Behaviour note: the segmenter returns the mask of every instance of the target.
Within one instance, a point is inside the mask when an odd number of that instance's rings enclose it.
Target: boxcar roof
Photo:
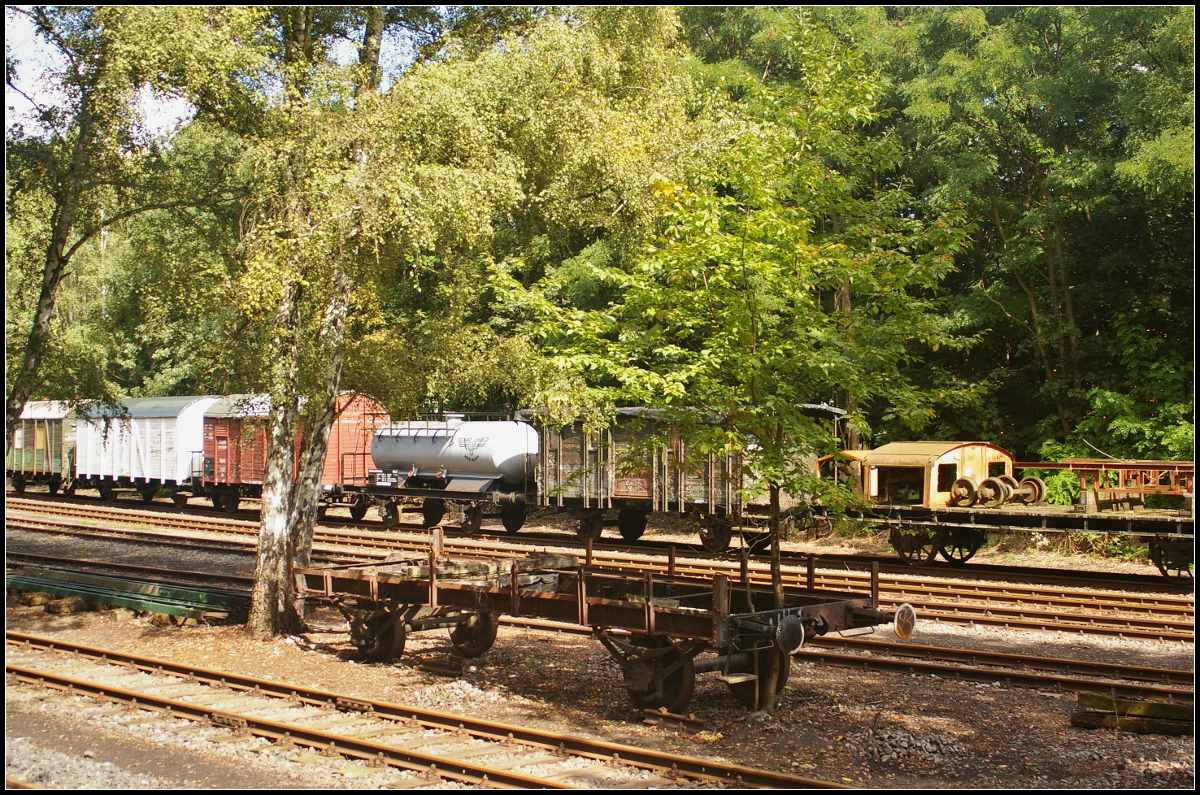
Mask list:
[[[846,455],[860,461],[869,466],[925,467],[952,450],[965,447],[986,447],[997,451],[1010,458],[1011,454],[1002,448],[987,442],[923,441],[925,442],[893,442],[871,450],[845,451]]]
[[[182,397],[166,397],[132,398],[119,401],[121,405],[131,418],[158,418],[177,417],[186,409],[197,401],[209,399],[217,396],[186,396]],[[92,418],[111,417],[118,416],[110,409],[100,404],[93,404],[87,411],[87,416]]]
[[[268,416],[270,408],[270,394],[239,394],[225,397],[218,400],[205,411],[205,417],[253,417],[258,418]]]
[[[46,400],[34,400],[26,402],[21,414],[21,419],[62,419],[69,415],[73,409],[66,401]]]

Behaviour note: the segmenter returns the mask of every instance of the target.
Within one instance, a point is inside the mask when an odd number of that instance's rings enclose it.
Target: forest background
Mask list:
[[[534,405],[562,412],[630,405],[719,412],[734,429],[708,446],[761,441],[760,470],[787,486],[796,454],[913,438],[993,441],[1026,460],[1105,456],[1189,460],[1194,457],[1194,7],[400,7],[8,7],[48,54],[37,92],[11,46],[6,46],[6,81],[32,111],[10,110],[6,132],[6,369],[8,438],[25,400],[271,392],[277,440],[306,427],[309,461],[324,453],[320,431],[338,391],[356,390],[382,401],[396,419],[433,411],[509,411]],[[825,401],[849,411],[842,440],[824,439],[795,407]],[[279,460],[279,522],[311,502]],[[157,130],[143,112],[149,96],[184,108],[179,125]]]

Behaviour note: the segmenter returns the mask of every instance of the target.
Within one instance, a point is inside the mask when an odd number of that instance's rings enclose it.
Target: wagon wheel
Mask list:
[[[401,513],[400,506],[396,503],[390,501],[380,504],[377,508],[378,514],[383,525],[388,528],[393,528],[399,525]]]
[[[362,658],[369,662],[386,663],[403,655],[406,639],[406,632],[402,622],[394,615],[384,614],[383,616],[361,621],[351,621],[351,639]]]
[[[922,528],[908,530],[892,529],[889,540],[894,549],[909,563],[913,565],[925,565],[932,561],[936,556],[943,543],[945,529]]]
[[[648,515],[647,511],[632,509],[621,509],[618,514],[618,529],[622,537],[627,541],[632,542],[637,540],[643,535],[646,528]]]
[[[524,504],[514,504],[501,506],[501,521],[506,531],[510,534],[517,534],[522,527],[526,518],[526,510]]]
[[[604,524],[602,511],[592,511],[585,513],[581,518],[577,530],[577,535],[579,539],[585,541],[599,539],[602,535]]]
[[[949,505],[955,507],[970,507],[975,501],[977,493],[977,485],[974,479],[970,477],[963,477],[957,479],[953,484],[950,491],[950,496],[948,500]]]
[[[355,500],[349,507],[349,511],[352,518],[357,521],[363,520],[370,506],[370,500],[365,498],[360,498]]]
[[[440,523],[445,513],[445,505],[443,499],[427,498],[423,500],[422,506],[423,526],[426,528],[432,528]]]
[[[963,528],[953,528],[942,532],[946,535],[939,551],[944,560],[953,564],[962,564],[968,561],[982,546],[986,541],[986,532],[982,531]]]
[[[117,494],[111,485],[101,485],[98,489],[101,501],[109,503],[115,502],[117,498]]]
[[[635,706],[641,709],[665,709],[669,712],[680,713],[685,709],[694,694],[695,682],[694,659],[686,657],[673,645],[669,650],[646,663],[636,663],[634,667],[626,667],[626,691]],[[653,685],[653,676],[648,677],[651,684],[647,687],[645,683],[647,677],[630,674],[635,666],[650,666],[655,672],[677,665],[674,669],[663,677],[661,695]],[[665,647],[671,641],[661,636],[644,638],[655,645],[646,648],[646,651]]]
[[[12,491],[16,494],[20,494],[24,493],[26,482],[22,475],[12,475],[10,479],[12,487]]]
[[[219,507],[226,513],[236,513],[240,504],[240,495],[235,492],[228,492],[221,496],[221,503]]]
[[[171,496],[172,501],[176,507],[183,508],[188,505],[189,495],[179,492],[174,492]]]
[[[979,503],[988,508],[998,508],[1011,497],[1011,491],[1007,484],[999,478],[988,478],[979,485],[978,498]]]
[[[498,618],[495,614],[488,612],[476,612],[469,619],[450,630],[450,638],[457,651],[465,658],[476,658],[488,651],[496,640],[499,623]]]
[[[732,524],[723,516],[716,516],[709,514],[704,514],[701,518],[699,536],[702,545],[706,551],[716,554],[722,553],[728,549],[733,535]]]
[[[1194,580],[1194,541],[1190,539],[1183,541],[1151,539],[1148,548],[1149,557],[1165,578],[1181,581]]]
[[[1019,487],[1017,480],[1013,477],[1006,475],[996,478],[1009,487],[1010,492],[1015,492]]]
[[[463,512],[463,519],[459,527],[460,532],[466,535],[472,535],[476,533],[481,529],[483,517],[483,505],[479,503],[475,503],[465,508]]]
[[[764,681],[773,675],[775,679],[775,693],[776,697],[784,688],[789,678],[791,669],[791,657],[775,646],[755,650],[752,654],[757,658],[758,675]],[[758,710],[770,709],[774,704],[765,704],[766,697],[765,688],[758,687],[756,704],[756,680],[727,683],[733,696],[750,708]],[[745,666],[739,666],[737,670],[731,669],[730,673],[755,673],[755,665],[753,661]]]
[[[1040,478],[1031,476],[1023,479],[1020,483],[1020,489],[1021,493],[1020,498],[1022,502],[1028,505],[1038,505],[1044,500],[1047,490],[1044,481]]]

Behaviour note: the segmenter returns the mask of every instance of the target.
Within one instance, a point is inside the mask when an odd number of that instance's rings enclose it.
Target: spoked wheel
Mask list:
[[[602,511],[593,511],[585,513],[581,518],[577,530],[577,535],[579,539],[584,541],[591,540],[596,540],[600,538],[602,534],[604,525]]]
[[[957,479],[953,484],[950,491],[950,496],[948,500],[949,505],[955,507],[968,507],[974,504],[976,497],[977,489],[977,485],[974,479],[969,477],[963,477]]]
[[[23,476],[19,475],[13,475],[10,479],[13,493],[20,494],[24,493],[26,485],[26,482]]]
[[[513,504],[501,506],[501,521],[507,533],[512,534],[518,533],[522,527],[526,519],[526,510],[524,504]]]
[[[1183,582],[1194,580],[1194,542],[1191,538],[1186,540],[1164,539],[1151,539],[1148,548],[1149,557],[1164,577]]]
[[[496,640],[499,623],[497,615],[489,612],[477,612],[469,619],[450,630],[450,638],[453,644],[460,654],[467,658],[477,658],[490,649]]]
[[[905,529],[893,528],[890,537],[890,542],[894,549],[909,563],[913,565],[925,565],[932,561],[936,556],[943,543],[945,531],[926,528]]]
[[[968,561],[983,545],[987,539],[986,531],[978,529],[955,528],[945,531],[945,539],[939,551],[942,557],[948,562],[956,564],[962,564]]]
[[[701,518],[699,534],[701,543],[705,550],[711,553],[718,554],[724,552],[729,548],[733,533],[732,525],[726,517],[706,514]]]
[[[632,542],[637,540],[643,535],[646,528],[649,512],[635,509],[621,509],[618,514],[618,529],[622,537],[627,541]]]
[[[362,621],[351,621],[351,639],[362,658],[368,662],[383,663],[389,662],[402,656],[405,648],[406,634],[403,624],[397,616],[385,614]]]
[[[378,506],[377,511],[383,525],[388,528],[393,528],[399,525],[401,513],[400,506],[394,502],[388,501]]]
[[[665,709],[669,712],[680,713],[685,709],[694,694],[695,682],[695,671],[693,658],[684,656],[665,636],[645,637],[644,642],[653,643],[645,651],[649,654],[639,656],[650,657],[648,662],[626,668],[624,673],[627,691],[632,702],[640,709]],[[656,673],[665,672],[660,693],[654,682]],[[661,653],[650,656],[656,649],[665,649]]]
[[[351,516],[354,520],[359,521],[363,520],[370,506],[370,499],[358,499],[350,505],[349,510]]]
[[[476,533],[481,529],[483,517],[483,505],[479,503],[475,503],[465,508],[463,512],[463,519],[459,528],[462,533],[468,535],[472,535]]]
[[[425,528],[432,528],[440,523],[445,513],[445,505],[443,499],[427,498],[423,500],[422,508],[423,524]]]
[[[791,667],[791,657],[776,646],[771,646],[754,651],[753,655],[757,658],[757,681],[752,679],[745,681],[727,683],[732,695],[752,710],[762,710],[774,707],[773,703],[768,704],[766,689],[757,682],[765,682],[774,677],[775,684],[774,697],[778,695],[785,687],[790,675]],[[751,664],[730,672],[755,674],[755,662]]]

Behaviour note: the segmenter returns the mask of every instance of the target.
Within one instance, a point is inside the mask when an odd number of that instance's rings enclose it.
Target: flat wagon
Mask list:
[[[682,712],[692,697],[696,674],[713,673],[740,699],[755,709],[768,708],[790,674],[790,657],[810,637],[891,623],[902,639],[911,636],[917,615],[909,604],[890,612],[878,609],[878,596],[786,587],[783,607],[776,609],[770,589],[732,582],[721,574],[710,580],[630,572],[589,565],[570,555],[536,555],[521,559],[450,557],[440,554],[440,535],[435,531],[429,555],[407,560],[296,570],[297,590],[308,599],[332,602],[347,618],[352,639],[362,657],[380,663],[401,656],[409,633],[446,627],[455,648],[465,657],[479,657],[493,645],[502,614],[586,626],[619,664],[630,700],[640,708]]]

